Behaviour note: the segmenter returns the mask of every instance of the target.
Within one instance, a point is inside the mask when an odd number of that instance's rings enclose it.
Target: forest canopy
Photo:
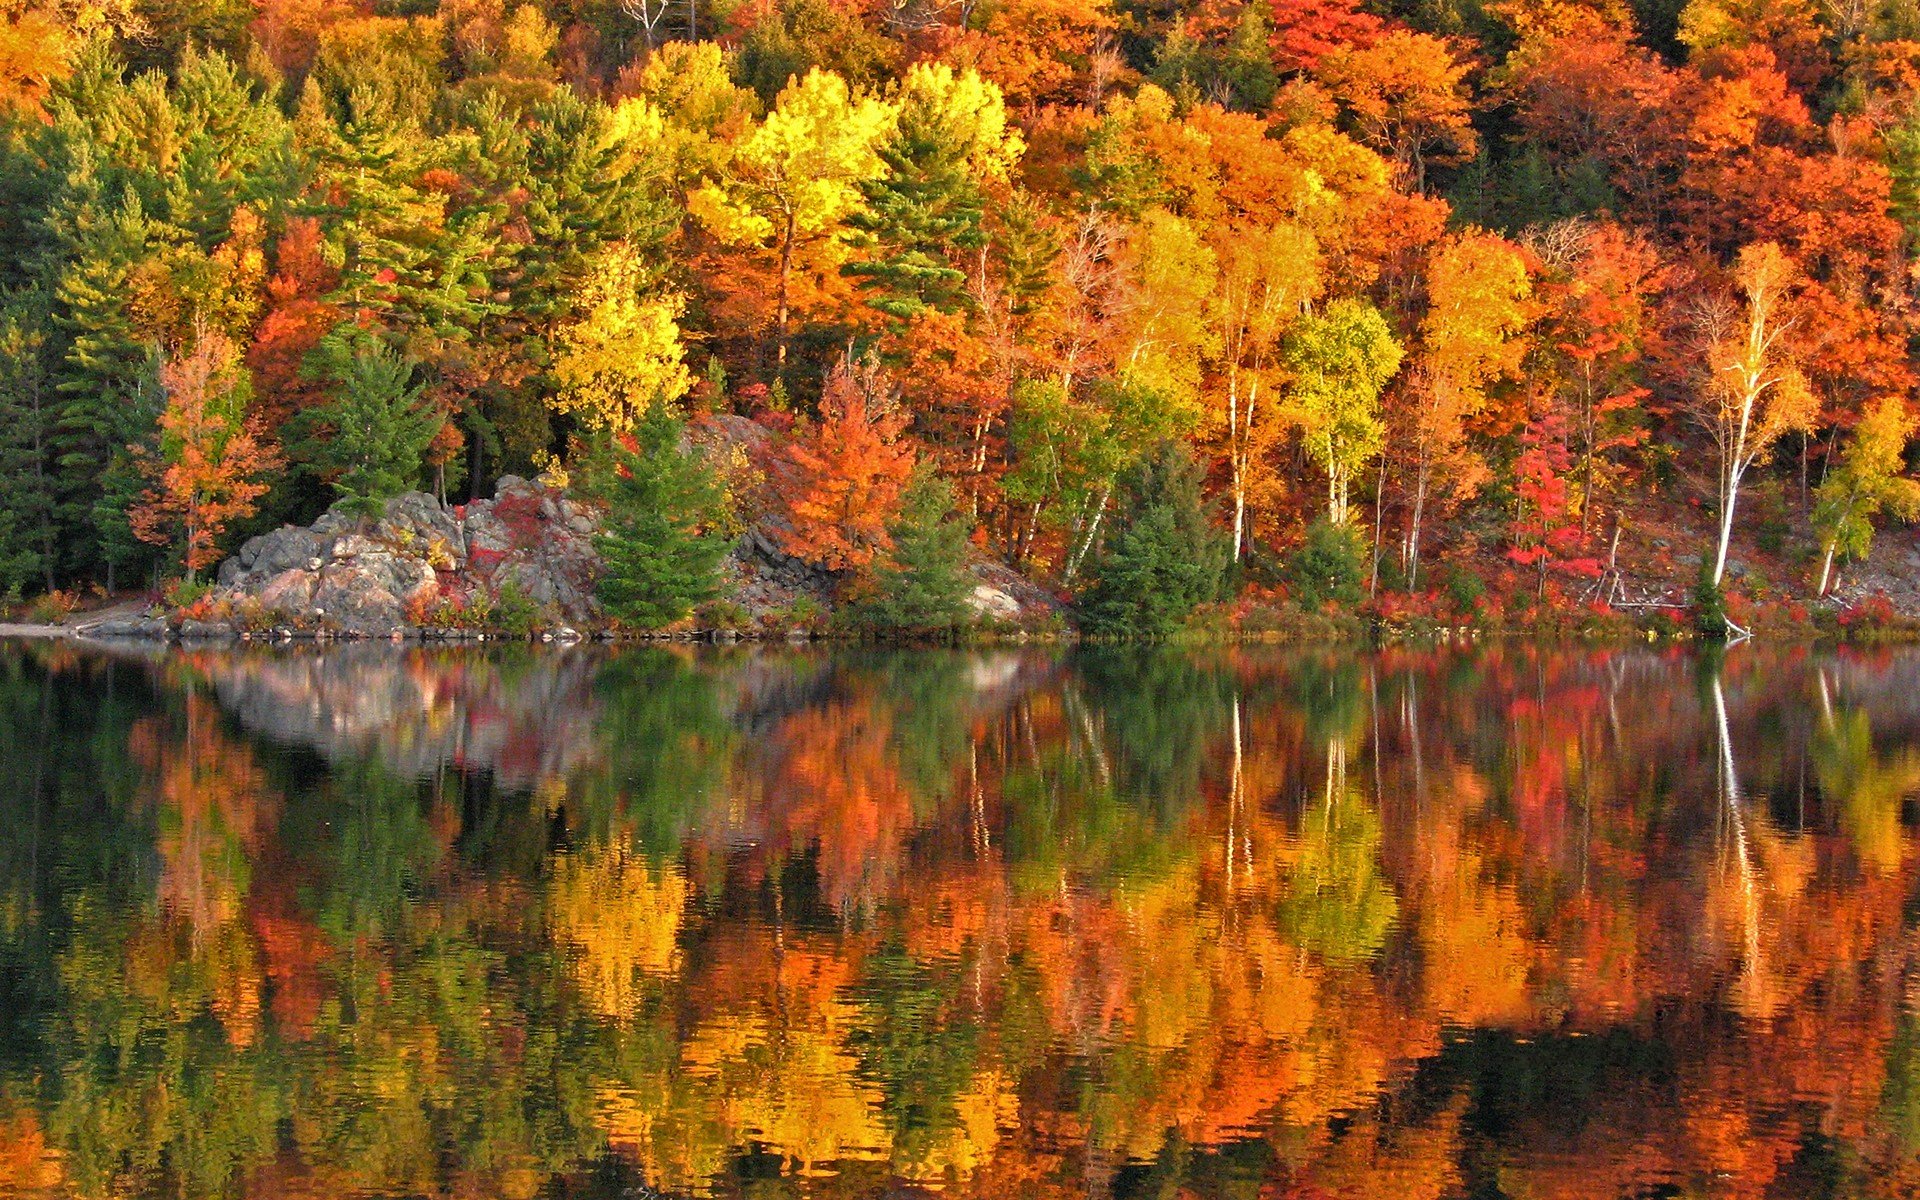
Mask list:
[[[971,547],[1066,593],[1097,588],[1136,481],[1173,445],[1196,464],[1202,517],[1226,537],[1229,583],[1287,588],[1289,556],[1347,546],[1367,594],[1421,595],[1471,568],[1508,592],[1600,598],[1623,528],[1690,512],[1706,585],[1718,589],[1744,538],[1786,554],[1812,595],[1868,550],[1875,521],[1914,513],[1904,482],[1914,331],[1912,257],[1920,220],[1920,6],[1773,0],[1189,0],[1150,5],[1128,0],[204,0],[0,0],[0,593],[144,583],[204,570],[247,534],[419,487],[452,502],[490,494],[494,480],[594,460],[660,410],[689,426],[728,413],[771,431],[765,504],[787,507],[786,550],[875,586],[912,496],[945,496]]]

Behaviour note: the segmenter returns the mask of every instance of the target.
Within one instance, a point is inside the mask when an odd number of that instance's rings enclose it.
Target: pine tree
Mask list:
[[[904,113],[898,135],[878,150],[888,172],[861,185],[868,208],[848,219],[864,258],[844,266],[843,273],[863,281],[870,306],[900,321],[931,308],[952,312],[965,304],[966,274],[952,265],[952,254],[984,245],[982,226],[985,199],[967,174],[961,152],[933,121],[912,120]]]
[[[900,513],[890,528],[894,549],[875,564],[869,587],[870,597],[856,607],[858,620],[878,629],[906,632],[947,632],[965,623],[968,613],[966,602],[973,582],[966,570],[968,531],[956,515],[952,486],[928,463],[918,465],[903,497]]]
[[[1178,444],[1169,442],[1130,471],[1124,482],[1119,525],[1097,564],[1098,579],[1083,597],[1080,609],[1082,627],[1095,636],[1161,638],[1176,630],[1198,605],[1218,597],[1228,559],[1230,543],[1215,525],[1202,494],[1203,468]]]
[[[885,171],[859,183],[866,207],[848,216],[854,243],[863,256],[843,268],[845,274],[864,281],[870,306],[898,320],[910,319],[929,308],[952,312],[967,306],[966,275],[954,262],[985,247],[983,179],[1004,178],[1021,149],[1017,138],[1010,133],[1000,89],[971,71],[956,73],[943,65],[923,64],[910,71],[901,85],[893,134],[876,148]]]
[[[362,328],[346,325],[328,335],[309,359],[309,371],[330,385],[332,397],[326,404],[302,413],[289,423],[289,451],[295,462],[329,482],[350,511],[362,516],[377,516],[386,500],[419,485],[425,453],[445,423],[444,415],[423,397],[424,388],[414,381],[414,364]]]
[[[723,532],[729,508],[726,490],[701,454],[683,445],[684,424],[665,404],[650,407],[630,433],[615,438],[611,469],[598,489],[604,494],[609,509],[598,545],[604,565],[598,593],[612,615],[643,628],[660,628],[679,620],[718,591],[717,567],[731,540]]]
[[[139,477],[126,448],[150,440],[159,411],[153,379],[155,347],[140,331],[131,306],[134,270],[148,250],[151,227],[137,198],[130,193],[111,214],[85,205],[66,225],[69,259],[55,286],[56,320],[67,336],[56,388],[58,403],[50,445],[59,482],[56,521],[60,544],[67,549],[56,570],[80,575],[103,565],[110,588],[117,572],[138,566],[151,554],[135,539],[126,523],[127,502],[139,489]]]
[[[54,496],[49,444],[54,406],[46,359],[46,307],[43,295],[28,293],[0,303],[0,592],[20,590],[35,584],[51,592],[55,585]]]

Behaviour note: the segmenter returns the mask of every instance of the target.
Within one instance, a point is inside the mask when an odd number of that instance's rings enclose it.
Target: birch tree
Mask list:
[[[1693,418],[1711,436],[1717,451],[1718,525],[1711,583],[1717,589],[1723,581],[1740,490],[1751,467],[1765,460],[1783,434],[1811,429],[1817,406],[1806,379],[1792,358],[1787,337],[1794,324],[1790,293],[1798,271],[1777,244],[1765,241],[1743,248],[1735,262],[1732,293],[1711,297],[1695,315],[1702,374],[1690,404]]]

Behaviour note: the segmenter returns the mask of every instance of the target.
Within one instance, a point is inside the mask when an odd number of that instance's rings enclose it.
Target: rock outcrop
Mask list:
[[[494,499],[447,507],[431,496],[412,492],[389,501],[378,520],[359,519],[335,509],[305,529],[289,526],[249,540],[220,567],[215,600],[269,621],[357,636],[384,636],[411,624],[458,623],[462,614],[495,609],[507,598],[518,599],[552,621],[579,625],[599,615],[592,591],[599,564],[591,542],[597,527],[593,511],[540,484],[511,476],[500,479]]]

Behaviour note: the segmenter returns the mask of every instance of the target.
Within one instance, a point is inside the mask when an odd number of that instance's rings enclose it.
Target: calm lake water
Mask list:
[[[1920,654],[1547,652],[1527,646],[1353,655],[1269,651],[861,653],[346,648],[132,654],[44,644],[0,646],[0,1197],[909,1197],[1887,1197],[1920,1195]]]

